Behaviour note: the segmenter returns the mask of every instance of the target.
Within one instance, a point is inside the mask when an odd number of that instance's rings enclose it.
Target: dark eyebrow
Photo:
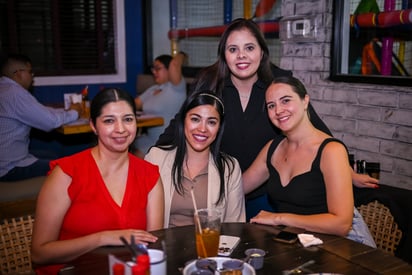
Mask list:
[[[287,95],[283,96],[279,99],[281,100],[286,98],[290,98],[293,96]]]

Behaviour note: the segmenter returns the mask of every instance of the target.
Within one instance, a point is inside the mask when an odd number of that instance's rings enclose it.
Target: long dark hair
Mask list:
[[[225,123],[224,116],[224,106],[222,101],[213,91],[196,91],[189,95],[180,108],[179,115],[176,120],[176,124],[174,138],[171,143],[160,143],[155,146],[164,150],[172,150],[176,148],[176,154],[171,173],[172,178],[172,182],[176,190],[180,195],[184,195],[184,188],[182,184],[183,176],[183,166],[185,157],[187,152],[186,143],[186,138],[184,132],[184,124],[187,113],[194,108],[203,105],[211,105],[215,107],[220,117],[220,126],[215,140],[210,145],[210,150],[214,163],[218,169],[220,180],[220,186],[219,197],[216,203],[217,204],[223,200],[225,189],[225,169],[226,163],[229,168],[228,176],[230,176],[234,168],[234,161],[231,157],[220,151],[222,137]]]
[[[239,18],[232,21],[226,28],[221,37],[218,47],[218,60],[212,65],[207,67],[200,72],[194,85],[195,89],[198,90],[205,89],[215,91],[217,95],[221,96],[224,88],[224,80],[231,74],[225,58],[225,52],[227,40],[230,34],[234,31],[238,31],[244,29],[248,30],[256,39],[263,53],[257,73],[259,79],[269,84],[272,78],[271,65],[269,54],[269,50],[264,36],[259,27],[252,19]]]

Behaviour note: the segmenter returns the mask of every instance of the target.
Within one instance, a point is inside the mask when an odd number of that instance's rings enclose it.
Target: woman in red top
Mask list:
[[[129,153],[129,147],[136,137],[136,121],[134,100],[128,93],[117,89],[107,89],[100,92],[92,101],[90,124],[98,139],[96,146],[73,155],[50,162],[51,170],[38,197],[32,244],[32,261],[38,264],[61,264],[72,260],[79,256],[100,246],[111,245],[123,245],[119,237],[124,236],[127,240],[133,235],[137,242],[145,244],[156,241],[157,237],[147,232],[163,228],[164,205],[163,188],[157,167]],[[48,274],[52,271],[58,271],[61,265],[44,266],[37,269],[38,274]]]

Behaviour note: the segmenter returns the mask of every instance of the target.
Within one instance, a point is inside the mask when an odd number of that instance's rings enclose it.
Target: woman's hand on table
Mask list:
[[[367,174],[359,174],[354,172],[353,171],[352,176],[353,185],[359,188],[379,188],[379,180],[371,177]]]
[[[263,210],[261,210],[256,216],[250,219],[250,223],[255,223],[269,225],[274,225],[272,226],[280,225],[280,223],[275,222],[278,220],[279,214]]]
[[[150,243],[156,242],[158,238],[147,231],[135,229],[129,229],[125,230],[121,230],[107,231],[100,232],[101,236],[101,244],[102,246],[109,245],[123,245],[123,244],[120,238],[122,235],[126,240],[130,239],[132,235],[134,236],[136,243],[141,244],[147,245]]]

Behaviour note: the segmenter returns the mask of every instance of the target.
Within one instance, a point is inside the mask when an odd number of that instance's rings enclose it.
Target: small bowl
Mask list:
[[[252,249],[247,249],[245,252],[245,256],[246,254],[247,258],[246,262],[252,266],[255,270],[258,270],[262,268],[263,266],[264,261],[264,257],[266,254],[266,252],[264,250],[256,248],[250,248]]]

